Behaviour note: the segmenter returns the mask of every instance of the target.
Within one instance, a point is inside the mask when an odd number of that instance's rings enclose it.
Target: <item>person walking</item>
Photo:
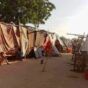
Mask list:
[[[38,49],[38,55],[41,60],[41,62],[39,63],[43,64],[44,62],[44,51],[43,46],[40,46]]]

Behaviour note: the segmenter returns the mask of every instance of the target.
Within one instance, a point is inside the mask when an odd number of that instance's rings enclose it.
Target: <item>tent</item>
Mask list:
[[[28,47],[29,43],[28,45],[29,41],[28,43],[28,38],[27,33],[28,35],[28,29],[27,29],[24,27],[20,26],[19,29],[20,27],[20,37],[21,49],[21,56],[24,57],[25,57],[27,53]]]
[[[45,36],[46,31],[42,30],[36,30],[38,31],[32,30],[29,29],[28,31],[29,31],[28,35],[29,39],[29,55],[27,56],[31,57],[30,56],[34,57],[32,56],[36,57],[40,57],[38,56],[38,52],[39,50],[38,51],[39,48],[39,47],[43,46],[43,44],[45,39],[44,35]],[[34,54],[35,52],[35,56]],[[34,51],[33,52],[33,50],[34,50]],[[31,54],[33,55],[30,55]]]
[[[52,56],[58,56],[60,54],[58,50],[55,45],[56,38],[55,34],[51,33],[50,33],[48,34],[47,35],[45,41],[43,46],[44,46],[45,51],[47,55]]]
[[[12,25],[8,24],[10,25],[8,25],[4,23],[0,23],[0,35],[1,41],[0,39],[1,42],[0,47],[1,45],[2,52],[7,52],[11,50],[12,51],[13,49],[14,53],[17,49],[18,47],[18,42],[17,42],[15,33]]]
[[[34,46],[35,44],[35,32],[33,30],[29,29],[28,30],[28,45],[29,53]]]
[[[55,43],[56,39],[57,39],[55,34],[47,32],[48,31],[42,30],[36,30],[38,31],[31,29],[33,28],[29,28],[25,27],[22,25],[16,26],[18,25],[12,24],[8,24],[3,22],[1,23],[0,24],[0,52],[6,52],[12,56],[14,55],[12,54],[16,55],[18,52],[20,55],[20,56],[24,57],[29,54],[31,50],[33,50],[34,47],[40,48],[39,47],[43,46],[45,50],[49,55],[49,52],[51,56],[54,55],[60,54],[59,53],[59,52],[56,46],[55,47]]]
[[[65,46],[63,42],[57,34],[56,33],[56,38],[55,45],[59,52],[63,52],[63,49]]]
[[[53,34],[49,34],[52,45],[52,47],[53,53],[52,51],[53,55],[59,55],[59,52],[55,45],[56,37],[55,33]]]
[[[39,46],[38,47],[42,45],[43,45],[45,39],[44,35],[45,37],[46,31],[42,30],[38,30],[40,31],[36,31],[36,37],[35,46]]]

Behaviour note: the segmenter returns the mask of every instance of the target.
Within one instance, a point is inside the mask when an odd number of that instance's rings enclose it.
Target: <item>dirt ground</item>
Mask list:
[[[70,71],[72,69],[72,65],[69,64],[71,60],[71,55],[65,54],[63,55],[61,56],[63,57],[49,57],[45,58],[48,59],[47,62],[45,72],[42,72],[43,65],[40,64],[40,59],[34,60],[36,59],[32,59],[21,61],[7,65],[0,66],[0,88],[88,88],[88,80],[85,80],[84,75],[84,73],[78,73]]]

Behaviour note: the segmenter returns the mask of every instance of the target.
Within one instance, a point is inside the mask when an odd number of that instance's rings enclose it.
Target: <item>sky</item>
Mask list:
[[[49,31],[54,32],[61,36],[69,37],[73,37],[69,35],[66,34],[69,33],[80,34],[84,34],[84,31],[86,35],[88,32],[88,0],[50,0],[48,1],[52,2],[56,7],[55,11],[54,9],[51,16],[46,22],[44,25],[40,25],[40,28],[45,29]]]

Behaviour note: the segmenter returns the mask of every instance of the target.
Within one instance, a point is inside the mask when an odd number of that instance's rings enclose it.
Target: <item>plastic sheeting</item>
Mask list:
[[[29,31],[28,36],[28,43],[29,53],[32,47],[33,48],[34,47],[34,43],[35,37],[34,36],[34,32],[31,31],[31,30],[27,30]]]
[[[44,36],[44,32],[40,31],[36,32],[36,37],[35,46],[41,47],[39,46],[43,45],[45,37]]]
[[[53,34],[48,36],[50,36],[50,39],[52,44],[53,54],[56,55],[54,54],[58,55],[59,53],[59,52],[55,45],[56,37],[56,36],[57,35]]]
[[[13,27],[13,28],[15,35],[18,46],[20,47],[20,30],[16,28],[18,27],[12,25]]]
[[[0,32],[1,44],[0,43],[1,51],[4,52],[14,49],[12,50],[16,50],[17,47],[18,49],[18,46],[15,34],[12,26],[11,25],[7,25],[2,23],[0,23]]]
[[[87,35],[85,42],[84,41],[80,49],[82,51],[87,51],[88,53],[88,37]]]
[[[21,53],[22,57],[25,57],[28,49],[28,39],[27,32],[28,32],[26,28],[22,27],[20,27],[20,36],[21,48]]]

